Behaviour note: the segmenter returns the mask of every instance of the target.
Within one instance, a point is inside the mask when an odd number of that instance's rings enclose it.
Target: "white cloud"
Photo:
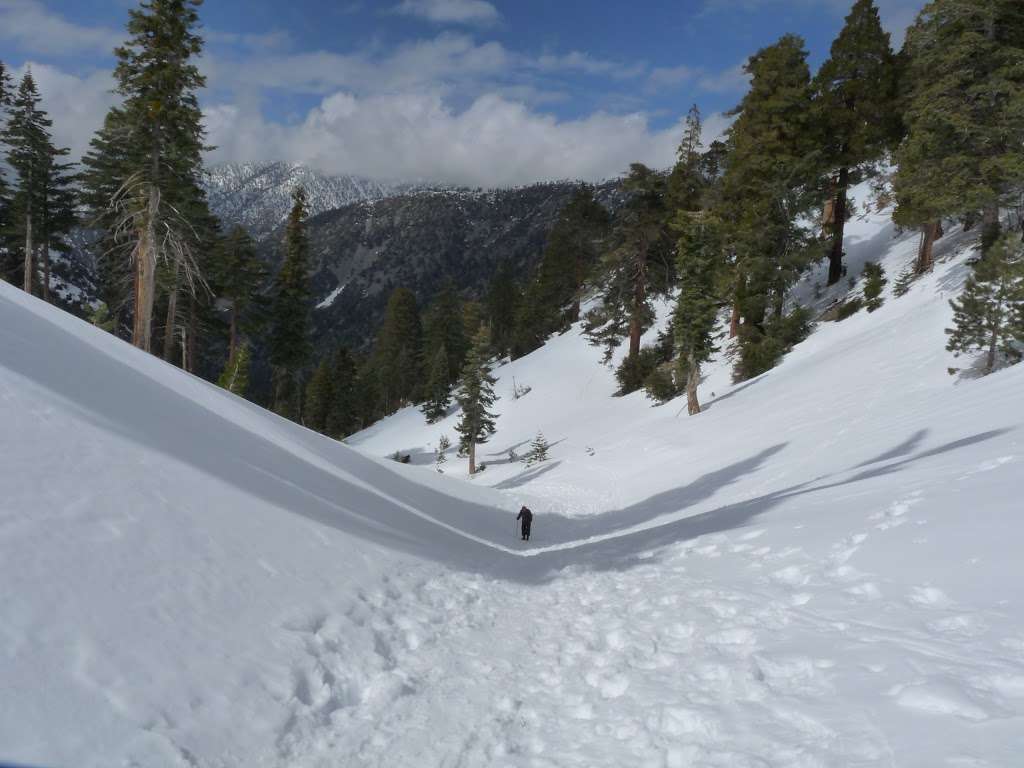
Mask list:
[[[705,73],[698,79],[698,86],[704,91],[714,93],[730,93],[746,91],[751,77],[743,70],[745,65],[741,64],[716,73]]]
[[[500,18],[500,14],[493,4],[484,0],[404,0],[393,10],[399,14],[418,17],[437,23],[486,24],[494,23]]]
[[[669,167],[682,133],[681,121],[667,129],[653,130],[644,114],[616,115],[597,113],[578,120],[559,120],[493,93],[482,96],[460,113],[450,108],[439,93],[407,93],[359,98],[343,91],[326,97],[299,125],[283,126],[266,122],[229,104],[206,110],[210,140],[219,147],[212,160],[270,159],[267,152],[277,151],[276,159],[308,164],[329,173],[352,173],[386,179],[419,179],[483,186],[524,184],[540,180],[575,179],[599,180],[622,174],[632,162],[643,162],[655,167]],[[713,116],[707,122],[705,134],[710,139],[721,133],[724,118]]]
[[[66,55],[86,51],[109,53],[123,41],[123,33],[103,27],[94,27],[75,24],[49,11],[38,0],[0,0],[0,39],[15,45],[20,49],[33,54]]]
[[[557,71],[574,71],[589,75],[605,75],[617,80],[631,79],[642,75],[646,69],[645,65],[641,63],[631,65],[596,58],[586,53],[578,51],[573,51],[566,54],[544,54],[534,60],[524,59],[523,64],[544,71],[552,72]]]
[[[203,67],[209,82],[220,88],[247,87],[277,88],[316,94],[326,94],[341,89],[365,92],[393,91],[421,87],[432,87],[445,82],[461,82],[498,75],[509,70],[515,57],[498,42],[477,43],[468,35],[443,33],[434,38],[404,44],[382,56],[374,57],[365,52],[342,54],[326,51],[303,52],[291,54],[263,55],[256,59],[235,60],[216,56],[205,57]]]

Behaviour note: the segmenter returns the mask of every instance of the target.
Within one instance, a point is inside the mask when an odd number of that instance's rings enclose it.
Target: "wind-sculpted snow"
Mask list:
[[[4,419],[0,514],[0,761],[43,766],[609,766],[1015,766],[1024,750],[1024,618],[1019,557],[1024,365],[979,380],[945,371],[956,362],[943,349],[948,303],[966,274],[970,235],[944,237],[935,271],[876,312],[821,326],[780,367],[749,383],[729,384],[727,347],[708,371],[701,391],[708,408],[696,418],[679,414],[680,402],[655,408],[640,395],[612,399],[613,377],[575,329],[528,357],[498,369],[499,431],[482,450],[489,467],[471,481],[453,451],[442,476],[432,469],[432,447],[458,414],[430,427],[410,408],[341,446],[263,411],[0,283],[0,416]],[[895,238],[880,215],[849,226],[853,270],[873,254],[893,277],[913,255],[914,238]],[[540,427],[551,441],[550,460],[528,468],[515,459]],[[536,512],[531,543],[515,535],[515,511],[525,502]],[[413,454],[412,467],[382,459],[397,449]],[[513,401],[512,378],[532,391]],[[814,295],[812,275],[797,291]]]

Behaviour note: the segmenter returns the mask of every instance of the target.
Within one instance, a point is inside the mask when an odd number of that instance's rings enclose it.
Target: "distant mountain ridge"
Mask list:
[[[278,162],[261,163],[222,163],[208,168],[203,177],[203,183],[212,212],[227,225],[241,224],[257,239],[263,239],[284,222],[292,205],[291,194],[301,184],[307,192],[310,216],[356,203],[374,201],[430,187],[421,184],[407,183],[388,183],[353,175],[328,176],[301,164]]]

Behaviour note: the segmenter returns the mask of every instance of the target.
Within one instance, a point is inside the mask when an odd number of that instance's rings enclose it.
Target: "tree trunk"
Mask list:
[[[472,475],[476,474],[476,442],[471,441],[469,445],[469,474]]]
[[[920,275],[930,270],[933,265],[933,247],[940,228],[940,224],[937,220],[923,225],[922,230],[922,234],[917,261],[915,265],[915,272]]]
[[[998,340],[998,330],[995,326],[992,330],[989,347],[987,352],[985,373],[986,375],[992,372],[995,366]]]
[[[647,244],[643,243],[639,257],[634,285],[633,304],[629,327],[629,351],[628,356],[630,360],[636,360],[639,354],[642,334],[641,311],[646,298],[646,254]]]
[[[42,293],[44,301],[50,302],[50,288],[51,270],[50,249],[49,236],[48,234],[43,244],[43,262],[44,266],[43,287]]]
[[[177,308],[178,288],[178,264],[175,263],[174,277],[168,301],[165,329],[163,356],[164,361],[171,362],[174,350],[175,332]]]
[[[156,264],[156,240],[155,223],[159,205],[159,193],[155,183],[151,182],[149,188],[149,197],[144,225],[139,232],[140,243],[136,253],[136,299],[132,341],[135,346],[147,352],[151,351],[152,331],[152,317],[155,300]]]
[[[999,217],[999,208],[997,204],[993,204],[985,207],[983,211],[982,224],[982,238],[981,245],[983,254],[987,252],[1000,236],[1001,232],[1001,227]]]
[[[740,310],[738,300],[733,300],[732,309],[730,319],[729,339],[735,338],[738,335],[740,323]]]
[[[237,348],[237,311],[236,306],[233,301],[231,312],[231,315],[229,329],[229,360],[234,355]]]
[[[827,285],[831,286],[839,282],[842,276],[843,245],[845,224],[847,216],[847,189],[849,182],[849,169],[845,167],[840,169],[833,210],[833,218],[832,231],[833,235],[831,252],[829,258],[829,268]]]
[[[689,415],[699,414],[701,410],[697,395],[697,390],[700,378],[700,368],[699,364],[695,362],[692,352],[688,356],[688,367],[686,383],[687,405]]]
[[[196,347],[198,332],[198,317],[196,300],[194,295],[189,295],[189,315],[187,337],[182,341],[187,351],[186,362],[184,367],[187,372],[193,373],[196,368]]]
[[[23,288],[25,292],[31,295],[33,290],[34,256],[33,227],[31,204],[29,204],[25,222],[26,231]]]

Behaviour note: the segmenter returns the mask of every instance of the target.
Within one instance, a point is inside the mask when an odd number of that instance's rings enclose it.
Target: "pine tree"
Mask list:
[[[683,138],[677,151],[677,161],[669,176],[667,189],[668,205],[671,211],[698,211],[702,206],[702,198],[705,186],[701,165],[702,158],[701,147],[702,120],[699,109],[695,103],[687,113]]]
[[[305,426],[318,432],[326,433],[329,413],[334,399],[332,372],[329,360],[325,358],[319,364],[310,378],[306,388],[306,398],[303,418]]]
[[[12,86],[10,77],[3,62],[0,60],[0,151],[3,150],[9,108],[11,103]],[[7,180],[6,169],[0,163],[0,236],[7,232],[10,224],[11,206],[10,191]],[[6,263],[0,261],[0,281],[10,270]],[[3,156],[6,157],[7,151],[3,151]]]
[[[128,140],[129,134],[123,111],[115,108],[107,113],[103,125],[90,142],[90,147],[82,159],[82,171],[79,177],[81,202],[86,210],[85,226],[94,234],[89,246],[96,264],[98,296],[109,308],[114,320],[113,334],[129,339],[132,326],[134,272],[129,254],[125,253],[117,231],[118,214],[111,205],[125,181],[141,161],[133,155],[133,149]]]
[[[359,412],[357,389],[359,383],[355,361],[346,347],[340,347],[334,355],[332,373],[332,400],[326,419],[326,434],[337,439],[341,439],[355,432],[361,424]]]
[[[305,226],[307,200],[305,191],[300,185],[292,193],[293,204],[287,222],[284,240],[284,261],[274,280],[271,292],[270,325],[268,342],[269,360],[273,369],[274,383],[274,411],[296,421],[300,418],[301,377],[312,353],[310,338],[310,295],[308,255],[309,247]]]
[[[415,295],[408,288],[397,288],[389,299],[384,322],[378,336],[374,359],[383,414],[390,414],[416,399],[422,386],[422,334],[421,323]]]
[[[887,148],[895,141],[898,125],[896,106],[896,63],[890,45],[890,35],[883,30],[874,0],[856,0],[842,30],[832,45],[830,58],[822,65],[814,80],[815,102],[815,120],[822,135],[823,163],[833,179],[831,236],[832,242],[829,258],[828,285],[836,284],[842,276],[843,239],[845,223],[848,216],[847,193],[849,186],[859,181],[859,172],[866,164],[879,160]]]
[[[493,347],[500,358],[512,355],[515,336],[515,326],[518,309],[522,299],[521,292],[516,283],[513,270],[509,262],[503,262],[498,268],[489,285],[485,301],[487,320],[491,328]]]
[[[912,283],[917,276],[916,272],[912,267],[906,269],[898,276],[893,288],[894,297],[903,297],[910,289]]]
[[[673,320],[673,327],[681,372],[685,376],[688,410],[689,415],[700,413],[701,409],[697,395],[697,388],[700,381],[701,367],[717,350],[714,333],[719,305],[716,299],[716,275],[722,262],[718,223],[704,213],[688,214],[682,212],[677,216],[676,225],[681,233],[678,249],[679,294]]]
[[[578,187],[569,201],[562,209],[548,237],[535,277],[527,284],[523,299],[517,311],[513,339],[513,355],[517,357],[539,348],[551,334],[561,332],[579,319],[580,301],[588,279],[598,262],[609,233],[610,216],[605,208],[595,200],[593,187],[583,184]]]
[[[887,282],[885,276],[884,269],[880,264],[873,262],[867,262],[864,266],[863,271],[865,279],[865,284],[863,290],[866,308],[868,312],[873,312],[882,306],[883,302],[881,295]]]
[[[248,390],[251,362],[251,355],[250,348],[247,343],[243,343],[235,349],[234,353],[229,359],[218,381],[219,386],[241,397],[245,397]]]
[[[974,217],[980,210],[984,224],[983,251],[999,236],[999,206],[1024,185],[1024,154],[1020,150],[1020,136],[1024,134],[1024,68],[1019,64],[1024,54],[1024,9],[1018,0],[934,0],[925,6],[907,33],[904,54],[907,61],[904,82],[904,121],[907,133],[896,153],[898,168],[893,181],[898,204],[894,217],[902,226],[921,226],[922,237],[915,269],[919,274],[932,268],[932,246],[939,233],[941,219],[948,216]]]
[[[460,454],[469,455],[469,474],[473,475],[477,472],[476,457],[476,446],[486,442],[495,431],[495,416],[490,410],[497,398],[494,392],[495,379],[490,376],[490,342],[488,330],[482,327],[475,336],[464,366],[456,398],[462,410],[456,429],[460,437]]]
[[[769,314],[773,330],[784,327],[782,320],[785,295],[799,273],[812,259],[809,234],[801,219],[816,202],[814,188],[819,160],[811,118],[810,77],[802,38],[786,34],[778,43],[763,49],[750,58],[745,69],[752,76],[750,89],[737,109],[738,116],[728,132],[729,155],[721,182],[721,195],[714,213],[723,225],[723,238],[727,252],[733,253],[734,328],[741,334],[741,355],[753,355],[758,361],[737,362],[737,370],[762,369],[764,361],[777,359],[774,349],[782,345],[770,341],[772,351],[761,354],[756,347],[769,339]]]
[[[623,185],[630,197],[619,212],[612,238],[614,247],[605,254],[599,267],[600,304],[587,316],[587,330],[592,342],[606,346],[606,359],[610,357],[612,349],[624,339],[628,340],[629,349],[627,361],[634,365],[639,355],[641,334],[653,323],[654,313],[652,299],[669,291],[675,278],[668,232],[668,210],[666,202],[666,182],[663,176],[640,164],[632,164],[629,176]]]
[[[441,344],[436,350],[429,365],[425,387],[425,398],[421,408],[427,419],[428,423],[433,423],[445,417],[451,401],[451,385],[449,381],[449,359],[445,345]]]
[[[539,429],[537,434],[531,443],[530,448],[525,459],[525,465],[528,467],[548,460],[548,453],[550,446],[543,434]]]
[[[129,149],[124,152],[124,169],[130,173],[121,182],[109,206],[115,210],[114,233],[133,266],[133,344],[147,351],[151,350],[154,307],[158,288],[158,267],[164,263],[173,264],[174,291],[180,278],[194,296],[203,283],[194,255],[200,246],[188,215],[202,195],[198,182],[204,135],[196,93],[206,84],[195,62],[202,50],[202,40],[195,32],[201,0],[143,0],[138,9],[129,11],[128,40],[115,50],[117,91],[125,100],[115,120]]]
[[[12,204],[13,233],[22,247],[21,272],[23,289],[28,293],[34,293],[38,278],[37,251],[55,236],[59,236],[59,229],[69,230],[73,222],[73,208],[70,204],[69,179],[66,173],[67,166],[59,163],[58,158],[67,154],[67,150],[54,148],[50,131],[53,123],[39,106],[41,98],[30,70],[23,77],[12,103],[2,139],[8,148],[7,161],[17,178]],[[49,286],[45,284],[39,293],[48,299]],[[44,259],[48,278],[49,255],[47,251]]]
[[[215,264],[211,272],[219,295],[228,302],[230,315],[228,339],[228,356],[232,356],[238,344],[240,320],[252,304],[260,288],[266,279],[266,270],[263,263],[256,254],[254,242],[243,227],[235,226],[228,234],[218,239]]]
[[[946,330],[950,337],[946,348],[958,355],[981,349],[986,352],[984,374],[993,372],[997,359],[997,352],[1002,352],[1009,361],[1017,362],[1022,358],[1020,345],[1024,343],[1024,245],[1020,234],[1006,234],[994,243],[976,264],[974,273],[968,280],[960,299],[949,302],[954,310],[954,328]]]
[[[447,384],[454,384],[458,379],[469,345],[469,340],[463,320],[461,305],[453,283],[448,281],[423,315],[423,347],[426,358],[432,360],[437,350],[443,347],[448,361]]]

